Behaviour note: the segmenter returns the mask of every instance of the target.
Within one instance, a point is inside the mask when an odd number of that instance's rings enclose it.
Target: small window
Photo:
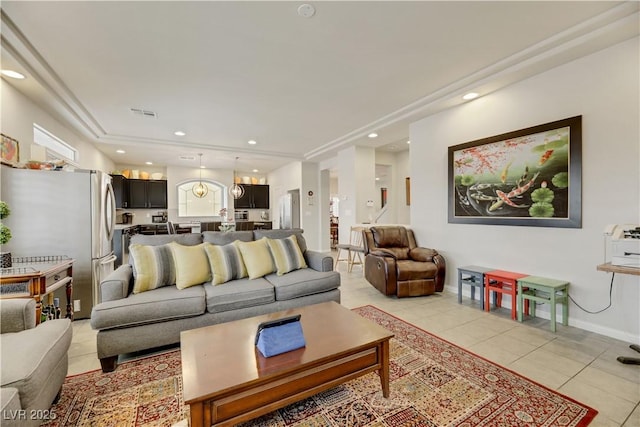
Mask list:
[[[73,165],[77,166],[78,156],[78,150],[35,123],[33,124],[34,138],[34,143],[43,147],[45,147],[47,155],[47,161],[51,161],[64,160]]]

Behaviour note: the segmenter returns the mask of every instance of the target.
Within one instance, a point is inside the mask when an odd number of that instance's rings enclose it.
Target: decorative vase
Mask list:
[[[12,259],[11,252],[3,252],[1,253],[0,254],[0,268],[8,268],[12,267]]]

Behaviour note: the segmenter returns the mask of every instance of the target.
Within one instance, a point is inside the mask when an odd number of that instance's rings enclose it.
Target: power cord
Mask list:
[[[583,311],[590,314],[597,314],[602,312],[606,310],[611,307],[612,303],[612,290],[615,273],[612,273],[611,284],[610,282],[609,300],[609,304],[604,308],[598,311],[590,311],[586,309],[581,306],[569,295],[569,299],[579,308]]]

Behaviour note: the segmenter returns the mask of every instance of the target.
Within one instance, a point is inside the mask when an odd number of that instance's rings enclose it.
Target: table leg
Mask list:
[[[518,314],[517,319],[520,323],[524,320],[523,319],[524,299],[521,282],[518,281],[517,287],[518,309]]]
[[[65,288],[66,294],[67,303],[66,310],[66,318],[73,320],[73,316],[72,297],[72,281],[69,281],[66,285],[66,290]]]
[[[383,397],[387,398],[390,396],[389,375],[389,342],[390,341],[386,340],[381,343],[379,347],[381,363],[381,368],[379,372],[383,393]]]
[[[489,283],[489,279],[486,275],[485,277],[484,284],[484,292],[485,290],[484,300],[487,302],[484,307],[485,311],[489,312],[490,310],[490,296]]]
[[[511,282],[509,282],[510,289],[509,293],[511,296],[512,307],[511,308],[511,319],[516,321],[517,317],[517,287],[515,283]]]
[[[190,427],[199,427],[204,426],[204,407],[203,402],[198,402],[190,404],[190,419],[191,417]]]
[[[568,312],[569,308],[568,291],[568,287],[566,287],[562,290],[563,300],[562,311],[563,321],[563,325],[568,326]]]
[[[551,331],[555,333],[556,331],[556,293],[555,289],[551,288],[550,291],[550,315],[551,327]]]
[[[462,302],[462,278],[463,276],[461,271],[459,269],[458,271],[458,303],[461,304]]]

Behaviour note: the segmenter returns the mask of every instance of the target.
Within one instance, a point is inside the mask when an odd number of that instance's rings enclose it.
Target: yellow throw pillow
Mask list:
[[[176,282],[177,289],[184,289],[191,286],[202,284],[211,280],[211,275],[209,263],[203,244],[192,246],[186,246],[171,241],[170,246],[172,250],[175,264]]]
[[[134,268],[134,282],[133,293],[135,294],[158,288],[164,286],[173,285],[175,282],[175,275],[173,255],[169,245],[162,245],[156,246],[137,244],[130,245],[130,254],[131,262]]]
[[[250,279],[255,279],[274,272],[275,268],[266,237],[259,240],[250,242],[235,241],[235,242],[242,255],[243,261]]]
[[[204,246],[210,265],[213,277],[212,284],[215,285],[222,284],[234,279],[239,279],[247,277],[247,271],[243,261],[242,256],[235,242],[230,243],[226,245],[215,245],[207,242]]]
[[[267,238],[267,240],[271,254],[274,260],[277,271],[277,275],[280,276],[291,271],[307,267],[304,257],[300,249],[295,235],[290,236],[282,239],[273,239]]]

